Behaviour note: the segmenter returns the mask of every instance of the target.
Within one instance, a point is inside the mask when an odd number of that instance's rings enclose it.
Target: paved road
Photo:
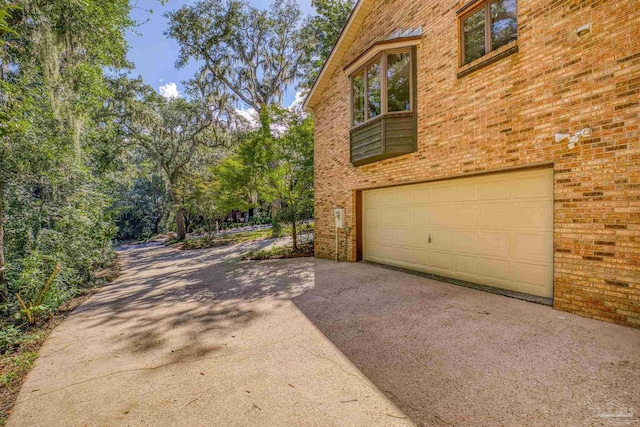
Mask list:
[[[180,426],[291,425],[305,426],[358,425],[411,425],[406,416],[332,345],[290,300],[314,286],[314,260],[298,259],[289,261],[239,262],[239,256],[250,248],[271,243],[266,241],[229,248],[182,252],[161,246],[147,245],[131,248],[121,253],[124,267],[122,276],[81,306],[51,334],[23,387],[9,422],[9,426],[111,426],[115,425]]]

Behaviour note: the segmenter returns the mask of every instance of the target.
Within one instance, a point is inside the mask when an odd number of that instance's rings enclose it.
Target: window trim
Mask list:
[[[490,5],[498,0],[474,0],[458,11],[458,23],[459,47],[458,51],[459,61],[458,68],[465,67],[475,63],[480,62],[489,55],[501,49],[505,46],[510,46],[518,41],[518,26],[516,26],[516,38],[510,42],[493,50],[492,41],[491,8]],[[483,8],[485,9],[484,23],[485,49],[485,54],[465,64],[464,33],[464,21],[476,12]],[[518,22],[518,5],[516,0],[516,25]]]
[[[415,73],[414,61],[416,61],[416,50],[411,46],[402,46],[404,47],[391,48],[378,53],[356,69],[351,71],[349,75],[350,95],[350,129],[353,130],[369,124],[386,116],[402,114],[409,114],[415,112],[415,96],[414,84],[417,84],[417,77]],[[410,88],[409,94],[410,110],[388,112],[388,91],[387,81],[388,79],[387,54],[409,53],[409,70],[410,76],[409,80]],[[381,94],[380,98],[381,106],[381,113],[370,119],[368,112],[369,101],[368,92],[368,75],[367,70],[370,66],[379,61],[381,66],[380,85]],[[364,121],[357,124],[354,123],[354,89],[353,80],[354,76],[362,72],[363,73],[364,101]]]

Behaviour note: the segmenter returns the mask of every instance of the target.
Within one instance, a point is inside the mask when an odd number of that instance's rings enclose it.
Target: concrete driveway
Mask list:
[[[123,252],[124,275],[85,303],[53,332],[23,387],[8,425],[16,426],[173,425],[346,425],[507,426],[571,426],[640,424],[640,331],[553,311],[551,308],[443,283],[374,266],[307,259],[239,263],[239,254],[262,243],[186,253],[158,246],[137,247]]]
[[[52,333],[22,388],[8,426],[234,426],[265,425],[300,426],[385,425],[394,426],[411,425],[410,420],[327,340],[292,302],[291,298],[314,287],[313,259],[303,259],[260,263],[239,261],[240,255],[249,249],[272,243],[266,242],[209,250],[183,251],[152,245],[134,247],[121,253],[124,265],[122,276],[82,305]]]

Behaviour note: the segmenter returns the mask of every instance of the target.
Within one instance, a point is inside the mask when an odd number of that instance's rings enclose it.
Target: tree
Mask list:
[[[306,116],[299,111],[292,111],[284,110],[282,120],[288,129],[282,136],[273,138],[271,155],[262,180],[260,193],[267,202],[279,201],[280,207],[276,214],[277,218],[291,225],[293,245],[293,250],[297,251],[297,227],[300,220],[306,219],[313,210],[313,120],[311,116]]]
[[[113,230],[105,213],[108,202],[103,176],[116,168],[115,156],[108,160],[98,157],[119,135],[109,132],[112,123],[96,114],[112,95],[108,87],[106,74],[127,67],[125,32],[135,24],[129,17],[129,2],[125,0],[85,0],[77,3],[64,0],[36,0],[0,5],[0,150],[0,294],[5,310],[11,309],[11,296],[17,292],[27,295],[29,289],[39,292],[49,276],[41,274],[60,261],[61,271],[46,288],[46,295],[36,299],[55,305],[72,294],[75,286],[86,284],[94,269],[110,259],[110,239]]]
[[[191,6],[184,6],[178,10],[167,14],[170,24],[166,34],[177,41],[180,46],[179,58],[176,65],[182,68],[192,59],[201,63],[197,79],[201,86],[213,92],[218,92],[221,84],[234,100],[246,104],[260,114],[265,107],[281,103],[284,89],[299,76],[300,66],[304,58],[301,33],[301,13],[295,0],[276,0],[268,10],[260,10],[252,7],[243,0],[202,0]]]
[[[304,43],[303,43],[305,58],[303,62],[303,73],[304,78],[300,81],[300,86],[306,89],[310,89],[313,85],[318,74],[337,40],[342,29],[345,24],[354,4],[354,0],[312,0],[312,6],[315,8],[316,14],[307,19],[302,32]]]
[[[179,188],[180,181],[186,174],[190,163],[206,148],[227,147],[230,141],[226,134],[233,113],[224,102],[216,106],[206,103],[201,98],[189,100],[178,98],[167,100],[155,94],[137,102],[129,111],[130,118],[126,120],[129,136],[158,166],[163,172],[167,181],[168,189],[173,201],[178,238],[182,240],[186,238],[185,213]]]
[[[207,237],[210,241],[219,229],[219,222],[225,218],[234,207],[233,205],[229,205],[221,193],[220,185],[220,181],[215,173],[215,166],[211,166],[191,176],[186,185],[184,185],[182,191],[185,209],[200,219]]]
[[[266,109],[261,116],[263,124],[260,129],[248,133],[233,153],[215,170],[220,181],[220,189],[229,202],[228,206],[235,208],[244,208],[261,203],[271,208],[273,224],[286,223],[292,227],[293,249],[297,250],[297,233],[299,222],[309,217],[313,211],[313,119],[300,111],[272,107],[268,115]],[[268,130],[272,122],[284,132],[274,135]]]
[[[132,240],[151,236],[160,233],[162,220],[167,218],[170,207],[171,200],[168,194],[166,182],[161,174],[141,170],[138,176],[134,178],[132,183],[126,181],[117,195],[116,203],[113,207],[115,211],[116,223],[118,230],[118,240]],[[142,169],[141,165],[137,166]]]

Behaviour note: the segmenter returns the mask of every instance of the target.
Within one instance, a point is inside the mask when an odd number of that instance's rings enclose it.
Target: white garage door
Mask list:
[[[363,191],[363,256],[365,260],[412,269],[543,297],[553,297],[553,171],[549,169],[537,169],[370,190]]]

